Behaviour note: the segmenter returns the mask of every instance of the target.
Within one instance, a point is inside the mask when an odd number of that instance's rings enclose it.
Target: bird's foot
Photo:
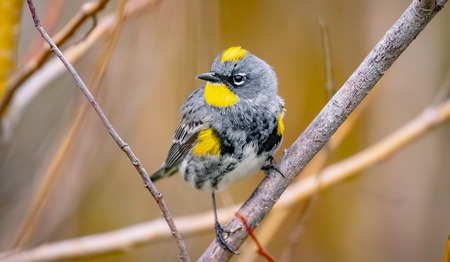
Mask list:
[[[271,156],[268,157],[269,163],[269,164],[264,166],[261,168],[264,172],[267,175],[265,176],[269,175],[265,172],[268,171],[271,169],[275,170],[276,171],[284,178],[285,178],[284,174],[277,168],[274,166],[275,162],[274,158]]]
[[[215,223],[215,227],[216,237],[218,242],[221,247],[222,248],[231,252],[237,255],[239,254],[236,250],[227,243],[224,238],[223,235],[224,232],[228,233],[230,232],[226,230],[217,222]]]

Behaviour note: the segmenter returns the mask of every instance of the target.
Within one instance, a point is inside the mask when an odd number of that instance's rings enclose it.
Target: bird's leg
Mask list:
[[[213,190],[212,192],[213,208],[213,209],[215,220],[215,227],[216,237],[219,244],[223,249],[228,250],[233,253],[235,254],[239,254],[238,252],[227,243],[226,242],[223,236],[223,232],[225,232],[225,230],[221,225],[218,220],[216,208],[215,194]]]
[[[277,168],[274,165],[275,161],[273,157],[274,156],[270,156],[268,157],[269,163],[269,164],[264,166],[261,168],[264,172],[266,175],[267,176],[266,170],[267,171],[271,169],[275,170],[276,171],[284,178],[285,178],[284,174]]]

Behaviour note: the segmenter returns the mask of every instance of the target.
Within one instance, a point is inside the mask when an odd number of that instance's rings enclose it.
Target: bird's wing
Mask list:
[[[170,149],[166,160],[163,166],[156,172],[152,175],[150,177],[152,181],[155,181],[165,177],[168,177],[174,174],[178,171],[178,167],[180,163],[185,156],[194,145],[199,131],[204,125],[204,123],[197,121],[191,121],[189,122],[182,119],[179,124],[175,133],[172,145]]]
[[[168,156],[165,162],[166,170],[179,165],[179,163],[193,146],[197,138],[198,131],[204,128],[204,123],[200,121],[194,121],[186,122],[182,120],[179,124],[175,133],[172,145],[169,151]]]
[[[177,172],[179,165],[186,155],[193,147],[197,139],[198,134],[200,130],[207,127],[209,121],[205,110],[201,110],[203,105],[201,101],[204,101],[203,96],[203,89],[199,88],[190,95],[183,106],[181,108],[182,118],[175,132],[172,145],[167,156],[166,160],[161,169],[151,176],[151,180],[157,180],[161,178],[170,176]]]

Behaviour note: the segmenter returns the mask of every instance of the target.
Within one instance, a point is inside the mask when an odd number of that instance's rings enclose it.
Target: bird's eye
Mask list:
[[[233,81],[234,85],[239,86],[243,84],[244,84],[245,80],[245,74],[240,73],[233,76]]]

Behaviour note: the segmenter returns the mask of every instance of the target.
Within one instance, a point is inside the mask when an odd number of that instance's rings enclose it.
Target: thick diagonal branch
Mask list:
[[[272,208],[291,182],[323,147],[342,124],[372,89],[394,62],[418,35],[445,4],[448,0],[414,0],[393,26],[386,33],[347,81],[322,110],[308,127],[285,153],[276,167],[284,174],[285,178],[273,172],[263,180],[253,194],[244,204],[239,211],[246,219],[253,230],[262,220]],[[248,236],[239,219],[235,217],[225,228],[231,232],[227,241],[235,247],[239,247]],[[222,249],[214,240],[198,261],[228,261],[233,254]]]

